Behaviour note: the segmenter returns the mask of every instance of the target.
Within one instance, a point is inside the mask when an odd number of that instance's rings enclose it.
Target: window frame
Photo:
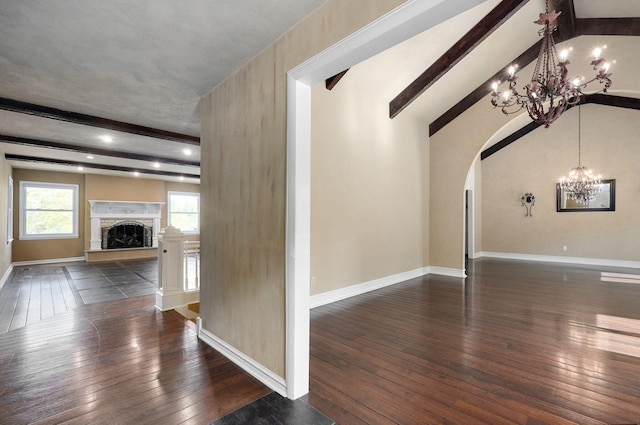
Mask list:
[[[20,210],[19,219],[19,239],[22,240],[73,239],[79,237],[79,185],[75,184],[50,183],[46,182],[20,181],[20,193],[19,206]],[[26,196],[27,189],[31,187],[49,189],[64,189],[71,190],[73,198],[72,217],[72,233],[34,234],[26,234],[27,223],[27,219],[26,215],[27,211],[39,211],[37,210],[26,210],[27,201]],[[50,210],[41,210],[44,211],[52,211]]]
[[[179,229],[185,234],[200,234],[200,192],[168,191],[167,200],[167,225],[172,225],[172,195],[187,196],[191,196],[197,198],[197,212],[196,210],[197,218],[197,225],[196,230],[187,230]],[[180,214],[179,212],[175,214]]]
[[[14,231],[14,222],[13,224],[14,216],[13,218],[14,210],[14,191],[13,180],[12,176],[8,176],[7,207],[7,244],[11,244],[14,239],[13,235]]]

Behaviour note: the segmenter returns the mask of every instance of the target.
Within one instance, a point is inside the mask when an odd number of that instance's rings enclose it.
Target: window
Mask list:
[[[11,176],[9,176],[8,179],[7,207],[7,244],[11,243],[13,240],[13,210],[14,212],[13,203],[13,194],[14,196],[13,187],[13,180]]]
[[[20,186],[20,239],[51,239],[78,238],[78,185],[21,181]]]
[[[200,197],[199,193],[177,192],[168,192],[168,224],[179,229],[184,233],[199,233],[199,201]]]

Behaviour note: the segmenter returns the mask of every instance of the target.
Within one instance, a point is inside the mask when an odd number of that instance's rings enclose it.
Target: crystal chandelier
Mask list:
[[[546,13],[540,13],[539,18],[535,23],[543,26],[539,33],[543,37],[541,46],[532,77],[530,83],[524,86],[521,93],[516,90],[516,75],[517,65],[510,66],[507,70],[508,89],[501,93],[497,90],[502,82],[498,81],[492,83],[492,103],[494,107],[499,107],[504,114],[513,114],[524,108],[535,123],[543,124],[547,127],[558,118],[569,107],[579,103],[583,90],[591,83],[596,81],[603,86],[594,92],[606,92],[611,84],[609,69],[610,65],[605,59],[601,57],[602,51],[606,46],[594,49],[594,59],[591,63],[596,74],[591,80],[585,81],[584,77],[579,76],[570,81],[567,77],[567,70],[569,50],[563,50],[558,57],[552,33],[556,28],[556,21],[561,12],[550,11],[547,3]]]
[[[580,105],[578,105],[578,166],[571,169],[569,176],[560,178],[560,186],[568,198],[582,205],[587,205],[595,196],[600,191],[601,175],[593,176],[593,172],[585,166],[581,166],[581,120]]]

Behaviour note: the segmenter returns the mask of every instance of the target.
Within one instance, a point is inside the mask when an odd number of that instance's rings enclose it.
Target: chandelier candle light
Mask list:
[[[568,78],[569,50],[562,50],[558,56],[552,33],[556,28],[556,21],[561,12],[548,12],[548,4],[546,13],[540,13],[539,18],[535,23],[544,26],[538,33],[543,36],[541,47],[530,83],[522,87],[522,94],[516,90],[516,78],[517,65],[510,66],[507,70],[508,89],[499,93],[500,80],[492,83],[492,106],[501,108],[504,114],[515,114],[524,108],[535,123],[543,124],[547,127],[558,118],[568,107],[576,105],[580,102],[582,91],[591,83],[595,81],[603,85],[598,91],[606,92],[611,85],[609,69],[611,65],[601,55],[605,46],[595,49],[593,53],[594,59],[591,64],[596,72],[595,77],[586,82],[584,77],[578,76],[569,82]]]
[[[560,182],[561,188],[567,196],[567,198],[573,200],[582,205],[587,205],[595,196],[600,191],[601,175],[593,176],[593,172],[585,166],[581,166],[581,148],[580,144],[581,134],[581,120],[580,105],[578,105],[578,166],[571,169],[568,177],[561,177]]]

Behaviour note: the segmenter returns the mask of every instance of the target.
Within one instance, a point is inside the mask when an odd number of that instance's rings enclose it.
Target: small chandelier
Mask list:
[[[600,191],[601,175],[593,176],[593,172],[585,166],[581,166],[581,148],[580,144],[581,134],[581,120],[580,105],[578,105],[578,166],[571,169],[568,177],[562,177],[560,180],[561,189],[565,192],[567,198],[573,200],[578,203],[586,206],[595,196]]]
[[[513,114],[525,108],[533,121],[548,127],[553,122],[569,107],[578,104],[581,98],[582,92],[589,84],[595,81],[603,85],[598,91],[606,92],[611,84],[609,69],[610,65],[605,59],[601,57],[602,51],[606,46],[594,49],[594,59],[591,64],[596,72],[595,77],[588,81],[579,76],[570,81],[567,77],[567,70],[569,50],[563,50],[558,57],[552,33],[556,28],[556,21],[561,12],[549,12],[547,3],[546,13],[540,13],[539,19],[533,23],[545,26],[538,33],[543,36],[541,47],[530,83],[524,86],[520,94],[516,88],[516,75],[517,65],[510,66],[507,70],[508,89],[501,93],[497,92],[501,82],[497,81],[492,83],[492,106],[501,108],[503,114]]]

